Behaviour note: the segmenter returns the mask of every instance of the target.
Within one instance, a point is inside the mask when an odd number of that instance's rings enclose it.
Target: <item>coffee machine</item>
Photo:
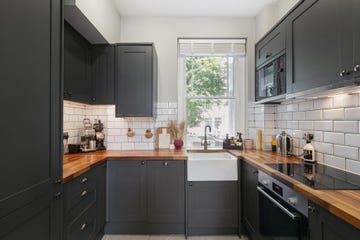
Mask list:
[[[99,150],[104,150],[107,148],[104,145],[104,140],[105,136],[103,132],[102,133],[104,126],[103,128],[103,124],[100,119],[95,119],[94,121],[93,128],[95,131],[96,149]]]
[[[83,120],[84,128],[82,132],[81,141],[81,147],[80,147],[82,152],[89,152],[96,151],[96,144],[95,135],[95,131],[92,127],[92,125],[89,118],[88,120],[87,118]]]

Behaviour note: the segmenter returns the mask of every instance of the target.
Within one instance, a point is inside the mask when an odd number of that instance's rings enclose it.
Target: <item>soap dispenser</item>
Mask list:
[[[311,141],[313,138],[313,134],[307,133],[306,134],[305,132],[304,137],[306,141],[306,144],[303,149],[303,160],[306,162],[310,162],[314,163],[316,162],[315,157],[315,149],[311,143]]]

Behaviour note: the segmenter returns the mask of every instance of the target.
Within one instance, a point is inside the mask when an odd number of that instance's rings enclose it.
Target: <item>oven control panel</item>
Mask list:
[[[258,182],[267,189],[274,193],[281,198],[291,206],[293,207],[303,214],[303,215],[308,216],[308,199],[304,196],[294,190],[284,183],[280,181],[261,171],[259,171],[258,178]]]

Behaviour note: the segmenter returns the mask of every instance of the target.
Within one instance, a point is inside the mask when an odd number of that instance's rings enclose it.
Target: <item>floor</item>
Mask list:
[[[102,240],[185,240],[185,237],[182,235],[105,235]],[[194,237],[188,237],[188,240],[246,240],[248,239],[244,237],[240,238],[237,236],[198,236]]]

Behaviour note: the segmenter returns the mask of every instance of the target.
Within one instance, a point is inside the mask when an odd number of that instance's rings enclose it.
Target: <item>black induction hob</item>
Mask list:
[[[315,163],[304,163],[300,164],[288,163],[279,163],[275,164],[265,164],[268,166],[310,187],[315,189],[334,190],[360,190],[360,175],[349,172],[321,164]]]

